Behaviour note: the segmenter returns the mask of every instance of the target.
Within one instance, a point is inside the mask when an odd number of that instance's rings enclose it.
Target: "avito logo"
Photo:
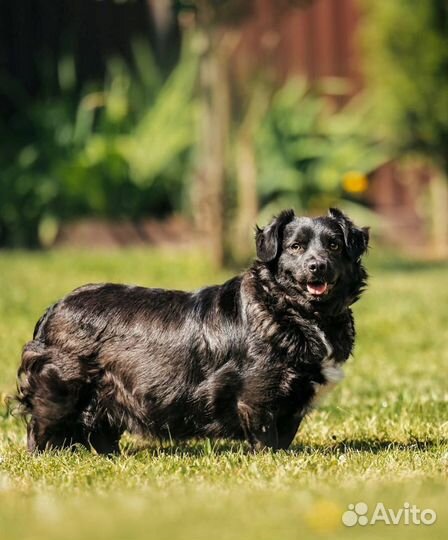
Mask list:
[[[349,504],[348,509],[342,516],[342,521],[345,526],[350,527],[357,525],[365,526],[368,525],[373,525],[377,523],[383,523],[387,525],[396,525],[400,524],[409,525],[432,525],[437,520],[437,515],[434,510],[427,508],[422,510],[415,505],[405,502],[402,508],[395,510],[386,507],[382,502],[378,502],[369,517],[369,509],[367,504],[363,502],[359,502],[355,504]]]

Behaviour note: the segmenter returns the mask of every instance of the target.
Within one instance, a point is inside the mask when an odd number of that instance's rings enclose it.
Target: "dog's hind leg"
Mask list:
[[[84,397],[86,389],[75,368],[68,370],[56,351],[48,348],[41,342],[35,340],[28,343],[23,352],[21,366],[19,370],[18,400],[21,404],[22,411],[27,421],[27,448],[32,452],[45,450],[49,448],[65,448],[77,443],[85,444],[82,427],[79,416],[79,406]]]
[[[27,448],[29,452],[35,452],[37,449],[38,444],[37,441],[38,437],[36,432],[37,430],[36,421],[33,419],[29,420],[28,419],[27,428]]]
[[[27,428],[27,450],[33,453],[43,451],[50,449],[57,449],[74,448],[74,444],[81,444],[87,448],[87,441],[83,433],[81,426],[74,425],[70,422],[62,422],[56,423],[44,421],[33,417],[28,423]]]

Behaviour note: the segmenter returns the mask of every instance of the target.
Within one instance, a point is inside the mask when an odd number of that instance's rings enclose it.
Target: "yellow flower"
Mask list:
[[[334,531],[341,526],[341,520],[342,510],[337,504],[328,500],[322,499],[316,501],[308,511],[305,516],[306,521],[308,525],[313,531],[321,533],[329,533]]]
[[[366,191],[368,187],[368,180],[365,174],[359,171],[349,171],[344,174],[343,179],[343,187],[345,191],[350,193],[357,194],[362,193]]]

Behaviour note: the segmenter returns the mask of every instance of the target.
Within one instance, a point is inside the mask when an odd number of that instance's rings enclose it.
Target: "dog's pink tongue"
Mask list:
[[[307,288],[310,293],[313,294],[317,295],[321,295],[325,293],[327,289],[327,283],[322,283],[324,284],[307,284]]]

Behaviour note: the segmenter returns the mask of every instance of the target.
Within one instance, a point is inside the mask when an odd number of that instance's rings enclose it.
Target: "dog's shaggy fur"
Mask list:
[[[144,435],[177,440],[192,437],[228,437],[245,439],[255,448],[288,448],[303,418],[322,389],[342,378],[341,366],[352,352],[355,333],[350,305],[358,299],[366,283],[366,273],[360,261],[368,246],[368,230],[358,228],[339,210],[331,209],[327,217],[314,218],[296,217],[293,211],[284,211],[266,227],[256,231],[257,261],[244,273],[219,286],[207,287],[194,292],[185,292],[111,284],[87,285],[76,290],[49,308],[37,323],[32,340],[24,348],[19,374],[18,397],[27,421],[29,451],[64,447],[79,443],[102,453],[119,452],[119,439],[124,430]]]

